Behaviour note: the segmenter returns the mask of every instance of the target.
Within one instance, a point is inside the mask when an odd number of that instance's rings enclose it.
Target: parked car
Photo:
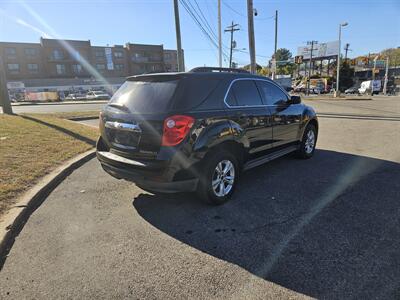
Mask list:
[[[301,158],[309,158],[313,156],[318,135],[318,122],[315,111],[310,107],[301,103],[300,96],[289,96],[285,90],[271,80],[264,77],[253,75],[247,72],[221,68],[196,68],[189,72],[183,73],[169,73],[132,76],[126,81],[103,109],[100,115],[100,137],[97,143],[97,157],[106,172],[117,178],[132,181],[138,186],[151,192],[197,192],[200,198],[209,203],[218,204],[226,202],[232,195],[238,183],[240,173],[287,154],[294,152]]]
[[[82,94],[72,93],[71,94],[67,94],[69,95],[65,97],[65,100],[74,100],[72,101],[81,100],[86,100],[86,95]]]
[[[320,94],[324,93],[324,91],[321,87],[315,86],[310,86],[310,89],[309,90],[310,94]]]
[[[345,90],[345,94],[358,94],[358,90],[359,88],[358,86],[355,86],[351,87]]]
[[[86,98],[88,100],[108,100],[110,99],[110,95],[103,91],[91,91],[87,93]]]

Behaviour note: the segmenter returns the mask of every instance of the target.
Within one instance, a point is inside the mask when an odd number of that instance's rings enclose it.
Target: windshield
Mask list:
[[[170,101],[173,95],[177,85],[177,79],[172,81],[155,82],[135,81],[128,81],[123,84],[114,95],[109,103],[116,103],[128,107],[131,112],[144,113],[153,113],[164,112],[169,107]]]

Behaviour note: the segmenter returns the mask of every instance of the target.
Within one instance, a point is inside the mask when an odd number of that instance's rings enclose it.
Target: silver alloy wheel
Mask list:
[[[313,130],[309,130],[307,133],[305,144],[305,151],[307,154],[311,154],[315,146],[315,134]]]
[[[212,178],[212,188],[214,193],[217,197],[221,197],[225,196],[232,190],[235,178],[235,169],[234,165],[231,161],[227,160],[223,160],[218,163],[214,171]]]

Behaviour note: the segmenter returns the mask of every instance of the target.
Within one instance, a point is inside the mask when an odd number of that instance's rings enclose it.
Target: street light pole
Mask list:
[[[339,88],[340,70],[340,64],[341,46],[341,28],[348,25],[348,23],[346,22],[339,24],[339,46],[338,53],[337,66],[336,91],[336,97],[339,96],[340,93]]]

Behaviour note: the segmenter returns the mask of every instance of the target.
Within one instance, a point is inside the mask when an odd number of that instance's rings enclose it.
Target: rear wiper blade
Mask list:
[[[110,103],[106,106],[109,106],[117,108],[124,111],[130,112],[129,108],[123,104],[115,103]]]

